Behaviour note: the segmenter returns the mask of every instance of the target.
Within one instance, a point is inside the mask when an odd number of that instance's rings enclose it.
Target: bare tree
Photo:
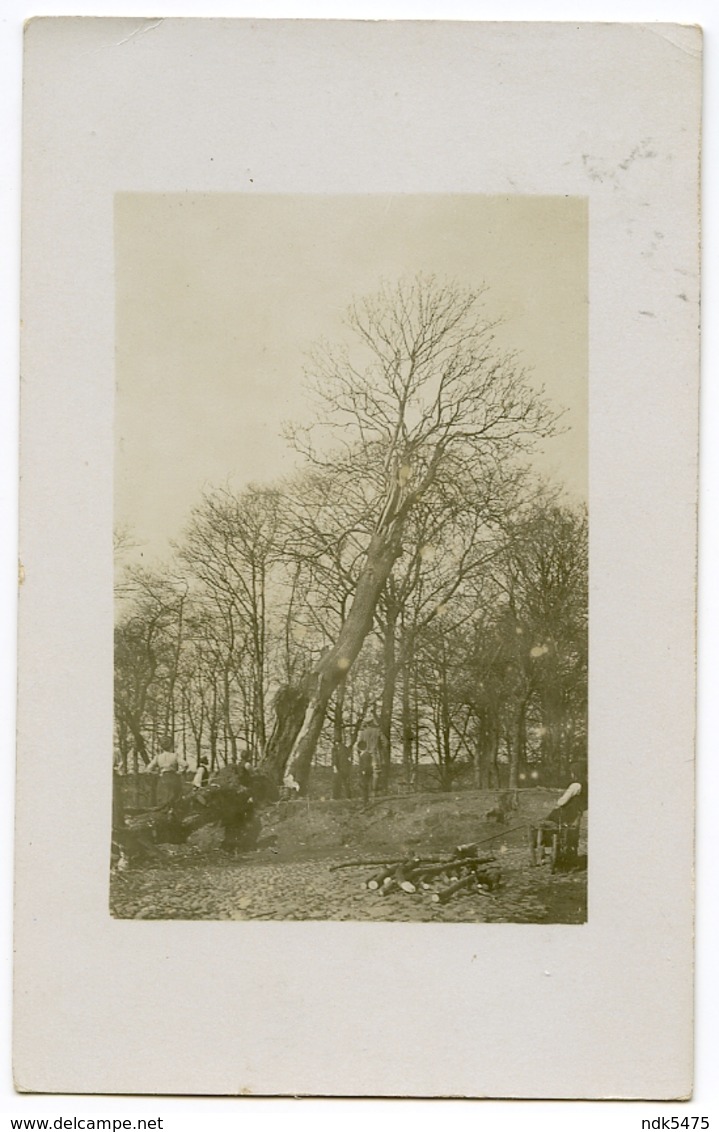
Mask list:
[[[504,521],[499,551],[493,558],[486,573],[475,578],[461,599],[476,612],[452,644],[461,661],[454,685],[459,699],[465,704],[474,719],[476,785],[498,785],[500,752],[506,767],[507,785],[515,790],[531,766],[550,781],[560,779],[571,756],[585,753],[587,674],[587,538],[586,512],[563,505],[547,493],[525,504],[522,513]]]
[[[128,572],[124,599],[126,604],[132,592],[132,600],[115,630],[115,711],[118,739],[123,765],[127,765],[130,737],[134,750],[134,769],[138,770],[138,763],[149,761],[148,744],[151,749],[159,735],[173,735],[175,730],[176,688],[184,639],[184,622],[187,588],[182,580],[170,574],[136,569]]]
[[[314,354],[310,376],[318,404],[317,423],[324,438],[335,437],[329,455],[322,457],[311,432],[293,437],[313,464],[334,470],[338,494],[362,478],[359,469],[368,471],[362,486],[371,515],[371,528],[346,616],[331,646],[315,667],[308,700],[287,758],[286,784],[303,791],[330,699],[351,668],[374,621],[378,603],[402,549],[410,515],[439,483],[449,492],[469,473],[490,478],[498,466],[515,458],[539,437],[550,435],[555,420],[540,391],[533,389],[515,355],[501,352],[494,338],[494,325],[481,316],[482,293],[420,277],[412,283],[383,287],[378,295],[353,304],[347,319],[353,344],[337,349],[321,345]]]
[[[232,726],[230,708],[230,684],[233,672],[250,669],[251,675],[249,744],[258,756],[264,753],[266,742],[267,643],[267,601],[269,573],[276,558],[279,496],[275,489],[251,487],[238,495],[226,488],[206,494],[201,506],[194,511],[179,550],[179,557],[202,587],[203,600],[214,608],[215,633],[223,638],[226,660],[222,669],[221,701],[223,705],[224,729],[236,758],[236,739]]]
[[[517,723],[516,756],[511,759],[511,771],[522,762],[527,711],[534,696],[541,723],[542,762],[547,769],[561,779],[572,756],[587,753],[580,748],[586,735],[588,588],[588,529],[586,509],[575,510],[549,497],[529,510],[522,518],[508,525],[505,551],[496,580],[501,577],[506,600],[522,633],[515,633],[517,665],[524,693],[519,699],[519,714]]]

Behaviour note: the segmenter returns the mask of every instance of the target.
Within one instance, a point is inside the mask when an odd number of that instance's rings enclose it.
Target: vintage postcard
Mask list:
[[[698,399],[700,30],[681,26],[61,18],[34,20],[26,31],[24,174],[22,499],[15,1043],[16,1086],[24,1091],[669,1099],[691,1094],[695,537]],[[189,1032],[226,1018],[226,1038],[185,1055]]]

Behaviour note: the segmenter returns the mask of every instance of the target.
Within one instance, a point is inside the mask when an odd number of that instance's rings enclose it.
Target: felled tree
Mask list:
[[[338,496],[364,476],[362,488],[372,517],[367,545],[347,613],[334,642],[321,657],[312,675],[309,697],[296,731],[286,765],[285,784],[303,791],[331,696],[346,677],[373,625],[377,604],[403,546],[409,515],[441,482],[445,493],[464,481],[467,471],[490,478],[499,463],[512,461],[538,438],[551,434],[554,418],[540,391],[532,388],[515,354],[501,351],[494,337],[494,325],[482,315],[482,292],[422,277],[409,284],[385,285],[377,295],[354,303],[346,318],[352,341],[339,349],[322,344],[314,353],[309,375],[317,403],[316,423],[326,455],[318,451],[312,429],[293,438],[311,462],[334,470]]]

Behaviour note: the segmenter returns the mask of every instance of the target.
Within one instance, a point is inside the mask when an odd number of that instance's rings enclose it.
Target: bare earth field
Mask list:
[[[112,874],[109,909],[117,918],[204,920],[321,920],[422,922],[492,922],[583,924],[587,917],[587,867],[552,875],[548,865],[531,866],[526,843],[526,826],[547,812],[558,792],[543,790],[521,791],[519,808],[502,827],[484,818],[496,795],[487,791],[388,797],[365,807],[358,801],[300,801],[280,803],[262,810],[263,834],[260,849],[234,858],[213,846],[212,830],[205,830],[193,845],[160,847],[160,856],[147,865]],[[445,905],[433,903],[429,892],[379,894],[366,889],[365,882],[378,871],[378,865],[331,870],[333,865],[355,860],[395,860],[401,857],[436,854],[471,841],[485,842],[482,851],[494,852],[502,871],[502,883],[493,893],[459,892]],[[579,853],[587,853],[583,838]]]

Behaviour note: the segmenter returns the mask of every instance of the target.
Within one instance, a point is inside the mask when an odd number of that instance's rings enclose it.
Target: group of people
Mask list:
[[[191,774],[191,787],[196,790],[201,790],[210,784],[210,771],[207,758],[200,754],[193,767],[176,751],[172,737],[166,736],[160,740],[159,749],[145,766],[145,772],[157,776],[157,791],[155,804],[159,807],[171,804],[182,795],[187,776]],[[235,768],[239,785],[249,786],[251,779],[251,765],[243,759]],[[121,768],[115,767],[116,773],[121,773]]]
[[[189,769],[193,769],[192,788],[200,790],[209,784],[209,768],[206,756],[200,755],[194,768],[189,768],[181,756],[175,751],[172,739],[167,737],[160,741],[160,748],[147,765],[145,771],[159,775],[156,805],[161,806],[170,804],[183,794],[183,776]],[[360,732],[357,741],[359,783],[361,800],[366,804],[381,791],[386,761],[386,741],[381,731],[376,710]],[[587,771],[585,763],[573,762],[570,767],[569,784],[544,821],[570,825],[588,809]],[[340,743],[333,748],[333,798],[352,798],[352,773],[353,755],[351,746]],[[239,784],[250,787],[252,772],[251,765],[243,760],[234,768]]]

